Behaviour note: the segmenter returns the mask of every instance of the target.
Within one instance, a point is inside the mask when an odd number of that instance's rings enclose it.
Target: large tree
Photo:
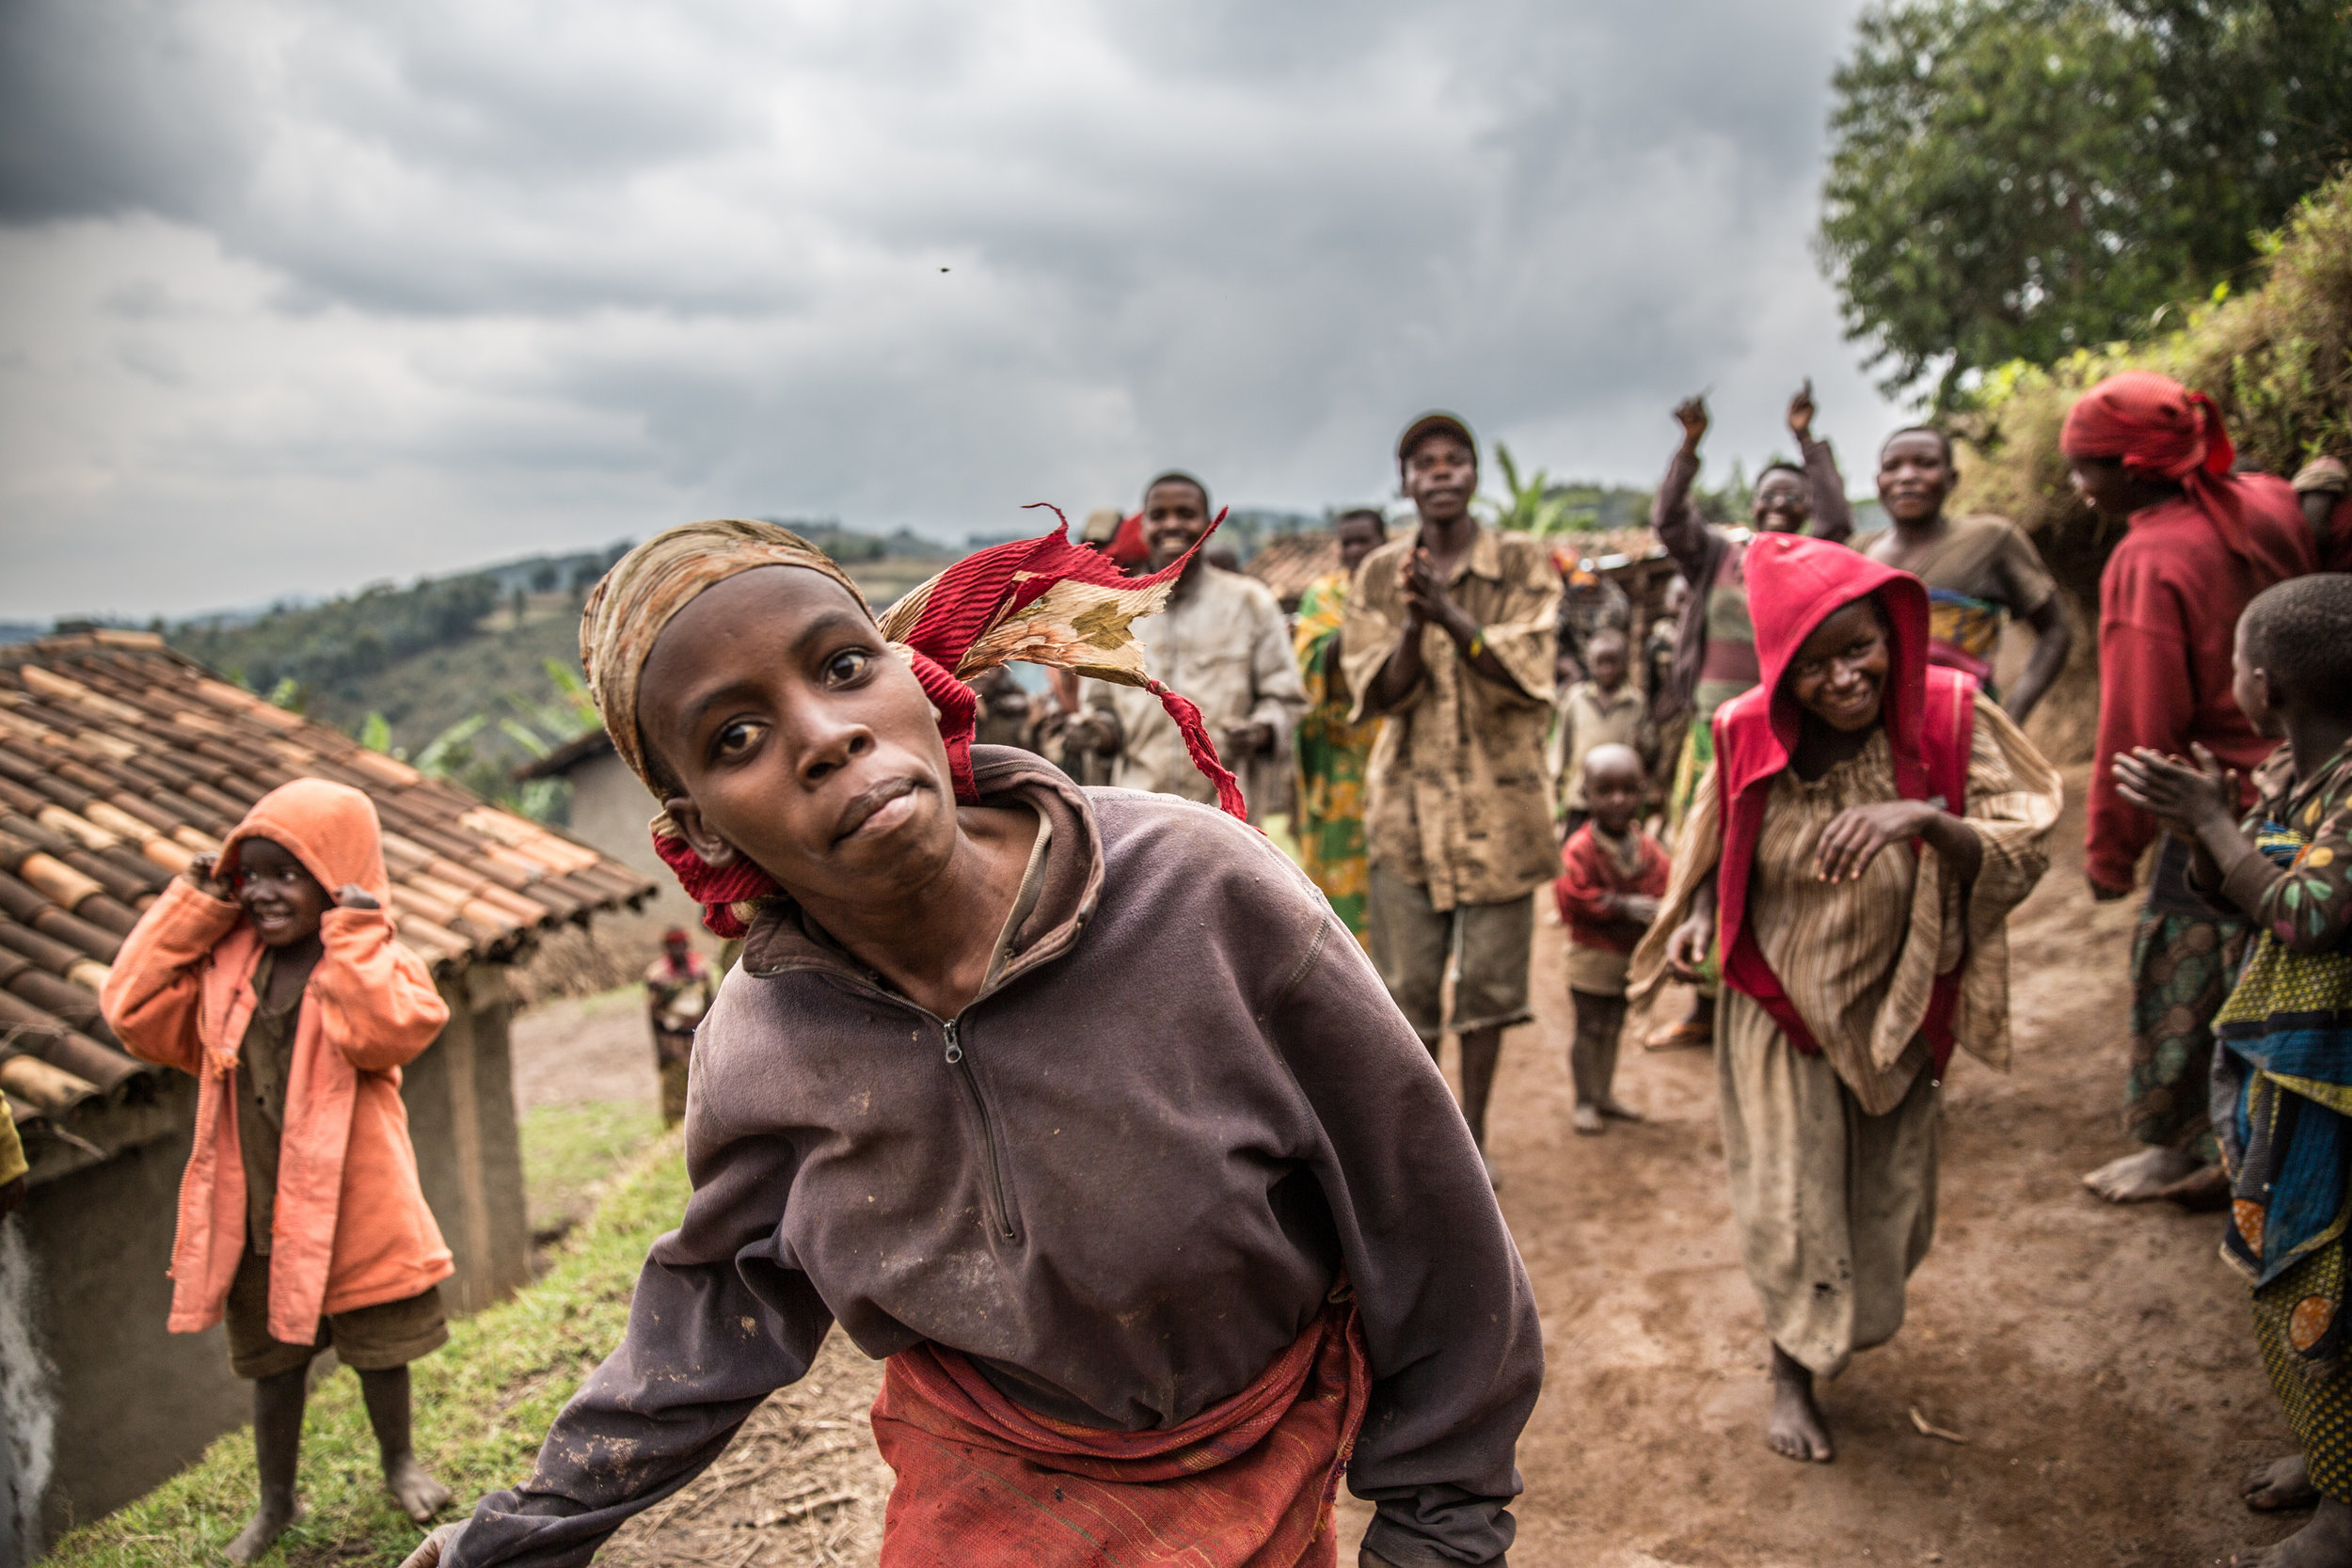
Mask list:
[[[2339,0],[1883,0],[1859,20],[1853,55],[1838,69],[1819,253],[1840,293],[1849,335],[1868,342],[1889,390],[1931,388],[1936,403],[1949,402],[1968,372],[2018,357],[2046,364],[2074,349],[2143,331],[2162,308],[2235,277],[2256,259],[2255,238],[2352,152],[2352,20]]]

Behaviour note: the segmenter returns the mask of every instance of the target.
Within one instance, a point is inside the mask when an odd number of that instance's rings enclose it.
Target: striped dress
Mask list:
[[[1934,1220],[1939,1085],[1919,1031],[1937,975],[1964,963],[1954,1033],[1960,1047],[2004,1069],[2010,1048],[2007,919],[2046,868],[2044,840],[2063,803],[2058,774],[1995,705],[1978,697],[1964,815],[1984,846],[1981,870],[1964,896],[1933,852],[1889,847],[1853,881],[1825,885],[1813,873],[1820,836],[1848,807],[1898,799],[1889,747],[1883,729],[1861,752],[1810,783],[1787,770],[1773,780],[1751,874],[1748,920],[1767,961],[1823,1049],[1800,1053],[1757,1003],[1726,986],[1719,1002],[1716,1053],[1728,1173],[1741,1252],[1773,1343],[1818,1373],[1835,1375],[1855,1352],[1886,1341],[1901,1323],[1907,1276],[1927,1253]],[[1722,858],[1720,795],[1709,770],[1678,842],[1665,907],[1634,961],[1635,987],[1652,987],[1662,973],[1665,936],[1688,915],[1694,889]]]

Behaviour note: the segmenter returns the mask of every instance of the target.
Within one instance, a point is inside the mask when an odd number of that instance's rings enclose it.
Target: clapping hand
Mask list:
[[[2143,747],[2115,756],[2111,768],[2122,798],[2150,814],[2169,830],[2185,838],[2197,837],[2201,827],[2216,823],[2233,827],[2239,795],[2238,774],[2227,769],[2203,745],[2192,743],[2193,765]]]
[[[1401,564],[1401,585],[1405,596],[1408,624],[1415,628],[1429,625],[1446,626],[1456,611],[1426,549],[1417,547]]]

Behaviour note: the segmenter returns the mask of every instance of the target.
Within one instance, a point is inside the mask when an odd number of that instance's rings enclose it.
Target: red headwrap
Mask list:
[[[2159,373],[2134,370],[2106,378],[2076,401],[2064,421],[2060,448],[2069,458],[2120,459],[2127,470],[2180,483],[2185,495],[2210,521],[2230,549],[2271,583],[2310,570],[2310,563],[2280,552],[2277,542],[2248,527],[2242,482],[2232,471],[2236,452],[2212,399]]]

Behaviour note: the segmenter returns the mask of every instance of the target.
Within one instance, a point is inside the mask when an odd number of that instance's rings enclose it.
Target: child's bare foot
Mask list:
[[[269,1548],[291,1525],[302,1517],[306,1510],[297,1497],[277,1504],[265,1497],[262,1506],[223,1550],[230,1562],[246,1563],[254,1560]]]
[[[1599,1108],[1602,1117],[1632,1122],[1642,1122],[1645,1118],[1642,1114],[1630,1108],[1612,1096],[1601,1102]]]
[[[1588,1102],[1579,1102],[1574,1108],[1572,1116],[1572,1126],[1575,1132],[1583,1135],[1600,1135],[1605,1130],[1602,1111],[1597,1107]]]
[[[453,1494],[416,1460],[412,1454],[399,1456],[386,1465],[385,1473],[387,1488],[398,1505],[419,1525],[427,1524],[453,1501]]]
[[[1797,1461],[1829,1463],[1835,1455],[1827,1427],[1815,1401],[1812,1372],[1774,1345],[1772,1352],[1772,1403],[1768,1420],[1768,1444],[1774,1451]]]
[[[2249,1509],[2259,1512],[2289,1511],[2311,1507],[2319,1500],[2319,1493],[2309,1481],[2304,1456],[2299,1451],[2255,1467],[2246,1475],[2241,1483],[2241,1496]]]
[[[2323,1497],[2312,1520],[2301,1530],[2269,1546],[2237,1554],[2233,1560],[2233,1568],[2352,1568],[2352,1506]]]
[[[2120,1204],[2148,1201],[2162,1195],[2167,1188],[2198,1171],[2200,1162],[2184,1150],[2151,1148],[2111,1162],[2082,1177],[2083,1184],[2105,1200]]]

